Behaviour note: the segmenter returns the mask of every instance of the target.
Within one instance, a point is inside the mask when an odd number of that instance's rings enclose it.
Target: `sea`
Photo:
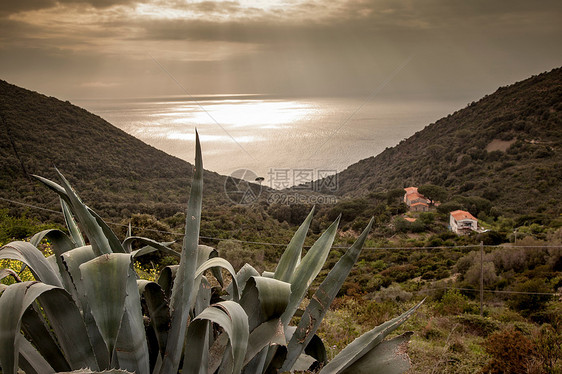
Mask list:
[[[431,123],[465,106],[465,102],[457,100],[391,100],[356,98],[291,98],[266,95],[207,95],[203,96],[175,96],[111,100],[105,99],[74,100],[74,103],[98,115],[117,127],[150,145],[172,155],[192,163],[194,159],[195,129],[199,135],[202,149],[204,168],[225,175],[232,175],[248,179],[263,178],[263,182],[273,188],[282,188],[291,185],[303,183],[302,178],[317,179],[343,170],[355,162],[381,153],[385,148],[394,146]]]

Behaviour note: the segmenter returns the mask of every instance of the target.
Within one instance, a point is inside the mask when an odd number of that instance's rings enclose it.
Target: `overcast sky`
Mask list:
[[[0,79],[62,99],[105,97],[111,98],[183,94],[184,89],[191,94],[216,93],[266,93],[313,96],[365,95],[377,91],[389,97],[477,99],[501,86],[562,65],[562,2],[534,0],[318,0],[314,1],[286,0],[192,1],[170,0],[1,0],[0,5]]]

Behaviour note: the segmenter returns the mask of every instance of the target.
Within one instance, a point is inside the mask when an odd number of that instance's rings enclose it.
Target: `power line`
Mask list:
[[[479,248],[480,244],[474,244],[472,245],[440,246],[420,247],[363,247],[363,250],[421,250],[456,249]],[[222,238],[200,235],[200,238],[206,240],[211,240],[219,242],[228,240],[246,244],[269,246],[279,246],[286,247],[289,243],[277,243],[253,241],[244,240],[232,238]],[[3,201],[36,209],[59,214],[63,214],[62,212],[30,204],[4,198],[0,198]],[[516,246],[508,247],[501,245],[484,245],[485,248],[561,248],[561,245],[547,245],[525,246]],[[132,226],[132,228],[153,232],[178,236],[183,236],[184,233],[161,230],[141,227],[139,226]],[[114,226],[125,227],[129,228],[129,225],[110,221],[106,221],[106,223]],[[332,246],[331,249],[346,249],[350,246]],[[312,246],[304,246],[304,248],[309,248]]]
[[[465,248],[475,248],[480,247],[479,243],[474,245],[470,245],[449,247],[445,246],[425,247],[365,247],[362,249],[383,250],[401,250],[424,249],[442,249]],[[280,243],[273,243],[253,241],[249,241],[229,238],[220,238],[204,236],[200,236],[201,239],[220,241],[228,240],[248,244],[272,246],[281,246],[285,247],[288,244]],[[531,292],[495,290],[483,289],[482,291],[488,293],[505,294],[539,295],[544,296],[562,296],[562,293]],[[419,293],[423,293],[440,290],[454,290],[470,292],[481,292],[477,289],[452,287],[438,287],[434,288],[427,288],[415,292]],[[11,203],[45,211],[62,214],[62,212],[17,201],[3,198],[0,198],[0,200]],[[152,229],[133,226],[134,228],[143,229],[147,231],[177,235],[185,235],[182,233]],[[508,247],[511,248],[561,248],[562,246],[558,245],[546,246],[524,246]],[[129,227],[128,225],[114,222],[106,222],[109,224],[124,227]],[[332,246],[331,249],[347,249],[347,246]],[[489,245],[483,247],[492,248],[507,248],[499,245],[495,246]],[[304,246],[304,248],[310,248],[310,246]]]
[[[495,290],[483,289],[484,292],[492,293],[509,294],[518,294],[533,295],[556,296],[562,296],[562,294],[560,293],[533,292],[513,291]],[[480,292],[480,289],[461,288],[453,287],[440,287],[436,288],[428,288],[421,290],[415,292],[420,293],[445,289],[450,290],[450,289],[455,290],[473,292]]]
[[[12,200],[3,198],[0,198],[0,200],[8,202],[15,204],[24,206],[40,210],[51,212],[59,214],[63,214],[62,213],[61,211],[57,211],[50,209],[37,206],[25,203]]]

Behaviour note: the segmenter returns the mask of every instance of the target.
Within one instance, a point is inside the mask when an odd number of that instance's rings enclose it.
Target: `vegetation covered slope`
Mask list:
[[[21,88],[0,80],[0,198],[14,200],[58,210],[58,199],[31,178],[31,173],[51,178],[55,176],[54,166],[60,169],[81,193],[85,201],[105,216],[116,217],[127,217],[132,213],[145,212],[161,217],[166,217],[184,209],[186,202],[186,186],[190,185],[193,169],[192,165],[152,147],[118,129],[99,117],[71,104]],[[216,173],[206,172],[205,178],[208,206],[223,202],[226,198],[223,192],[224,178]],[[5,201],[0,201],[1,206],[8,206]]]
[[[506,87],[502,87],[492,94],[428,126],[393,148],[388,148],[377,156],[362,160],[340,173],[338,179],[340,195],[363,196],[375,191],[421,185],[429,183],[446,187],[451,195],[478,196],[488,199],[505,215],[546,213],[550,216],[558,216],[560,212],[559,198],[562,194],[562,128],[561,120],[562,98],[562,67]]]

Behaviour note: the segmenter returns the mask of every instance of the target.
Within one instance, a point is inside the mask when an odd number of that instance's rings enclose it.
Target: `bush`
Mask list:
[[[468,308],[469,300],[457,290],[452,289],[446,292],[436,306],[436,310],[442,315],[456,315],[464,313]]]
[[[30,218],[24,217],[26,216],[16,217],[10,216],[7,209],[0,209],[0,244],[6,243],[12,240],[21,240],[29,237],[38,231],[56,227],[55,225],[46,224],[42,224]]]
[[[526,317],[531,317],[545,306],[553,297],[547,293],[552,293],[552,289],[546,282],[546,280],[538,278],[534,278],[515,285],[514,290],[520,294],[513,294],[508,303],[509,306]]]
[[[506,373],[521,374],[527,374],[532,366],[534,355],[534,347],[531,341],[524,335],[518,331],[511,329],[498,332],[493,334],[485,341],[484,346],[486,351],[492,358],[482,370],[483,373],[492,374],[502,374]]]
[[[486,337],[500,328],[500,324],[496,321],[488,317],[484,317],[477,314],[463,314],[454,318],[465,327],[465,331],[479,336]]]
[[[559,330],[555,330],[550,324],[543,324],[541,327],[536,337],[535,344],[536,350],[536,354],[544,372],[549,374],[562,373],[562,332]]]
[[[484,262],[481,268],[479,261],[471,265],[464,277],[464,280],[468,283],[475,286],[480,285],[481,273],[482,271],[483,275],[483,282],[485,286],[493,285],[498,279],[496,272],[495,266],[493,262]]]
[[[247,263],[251,263],[255,268],[261,272],[264,270],[264,253],[260,250],[253,250],[249,248],[244,248],[240,242],[233,240],[226,240],[219,242],[217,249],[219,252],[220,256],[224,258],[231,263],[235,270],[239,270]]]
[[[412,299],[413,294],[402,289],[400,285],[396,283],[392,283],[391,285],[386,288],[382,288],[377,292],[375,296],[375,300],[380,302],[383,301],[390,301],[399,302],[408,301]]]

